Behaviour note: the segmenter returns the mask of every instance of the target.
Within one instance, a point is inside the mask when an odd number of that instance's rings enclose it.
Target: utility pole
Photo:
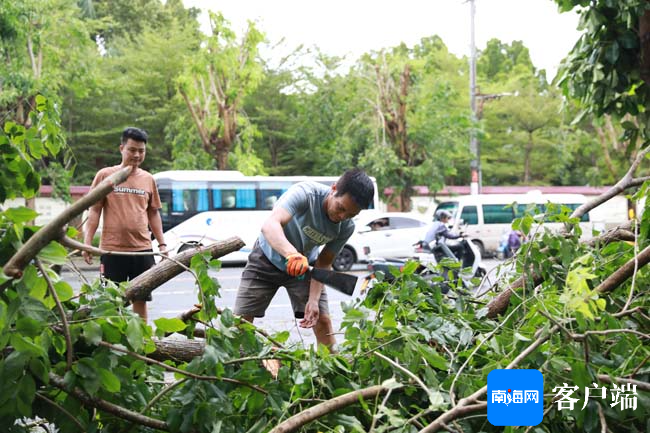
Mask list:
[[[470,131],[470,151],[472,159],[470,163],[471,176],[470,191],[472,195],[480,194],[482,183],[481,179],[480,156],[477,134],[476,130],[478,120],[476,98],[476,57],[475,34],[475,27],[474,23],[475,15],[475,0],[468,0],[470,4],[470,20],[471,24],[470,35],[470,63],[469,67],[470,71],[470,97],[471,117],[472,123]]]

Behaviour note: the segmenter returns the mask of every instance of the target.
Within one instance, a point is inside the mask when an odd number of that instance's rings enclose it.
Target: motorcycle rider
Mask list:
[[[459,245],[446,246],[446,239],[457,239],[463,236],[461,234],[452,232],[447,225],[452,216],[451,213],[445,210],[440,210],[436,212],[433,224],[430,227],[425,236],[424,241],[430,248],[433,248],[432,242],[434,242],[441,247],[446,254],[450,257],[455,257],[460,260],[460,254],[462,254],[462,247]]]

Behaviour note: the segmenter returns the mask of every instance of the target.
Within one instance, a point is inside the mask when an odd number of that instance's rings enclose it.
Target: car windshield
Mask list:
[[[435,212],[436,215],[439,211],[444,210],[448,212],[452,215],[452,219],[455,219],[458,208],[458,202],[443,202],[438,205]]]

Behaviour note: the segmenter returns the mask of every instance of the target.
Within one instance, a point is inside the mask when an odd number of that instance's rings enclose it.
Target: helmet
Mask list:
[[[435,219],[439,221],[443,219],[443,218],[448,219],[452,217],[452,214],[449,212],[445,210],[438,210],[435,215]]]

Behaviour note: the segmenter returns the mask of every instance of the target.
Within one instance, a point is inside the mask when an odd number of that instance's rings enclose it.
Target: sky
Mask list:
[[[272,45],[285,38],[284,48],[263,51],[263,55],[278,58],[286,54],[290,48],[303,44],[308,47],[317,46],[328,55],[346,56],[351,62],[365,52],[395,46],[402,42],[413,47],[421,38],[436,35],[440,36],[451,52],[459,56],[470,55],[470,4],[465,0],[329,0],[325,1],[299,0],[183,0],[186,7],[193,6],[205,10],[221,11],[239,36],[249,20],[255,21],[259,30],[263,31]],[[521,39],[530,52],[533,63],[538,69],[546,69],[548,79],[553,78],[562,59],[568,54],[580,35],[577,29],[578,16],[575,12],[559,13],[553,0],[476,0],[475,37],[477,50],[485,48],[487,41],[495,37],[506,43]],[[203,30],[208,31],[207,16],[202,16]]]

